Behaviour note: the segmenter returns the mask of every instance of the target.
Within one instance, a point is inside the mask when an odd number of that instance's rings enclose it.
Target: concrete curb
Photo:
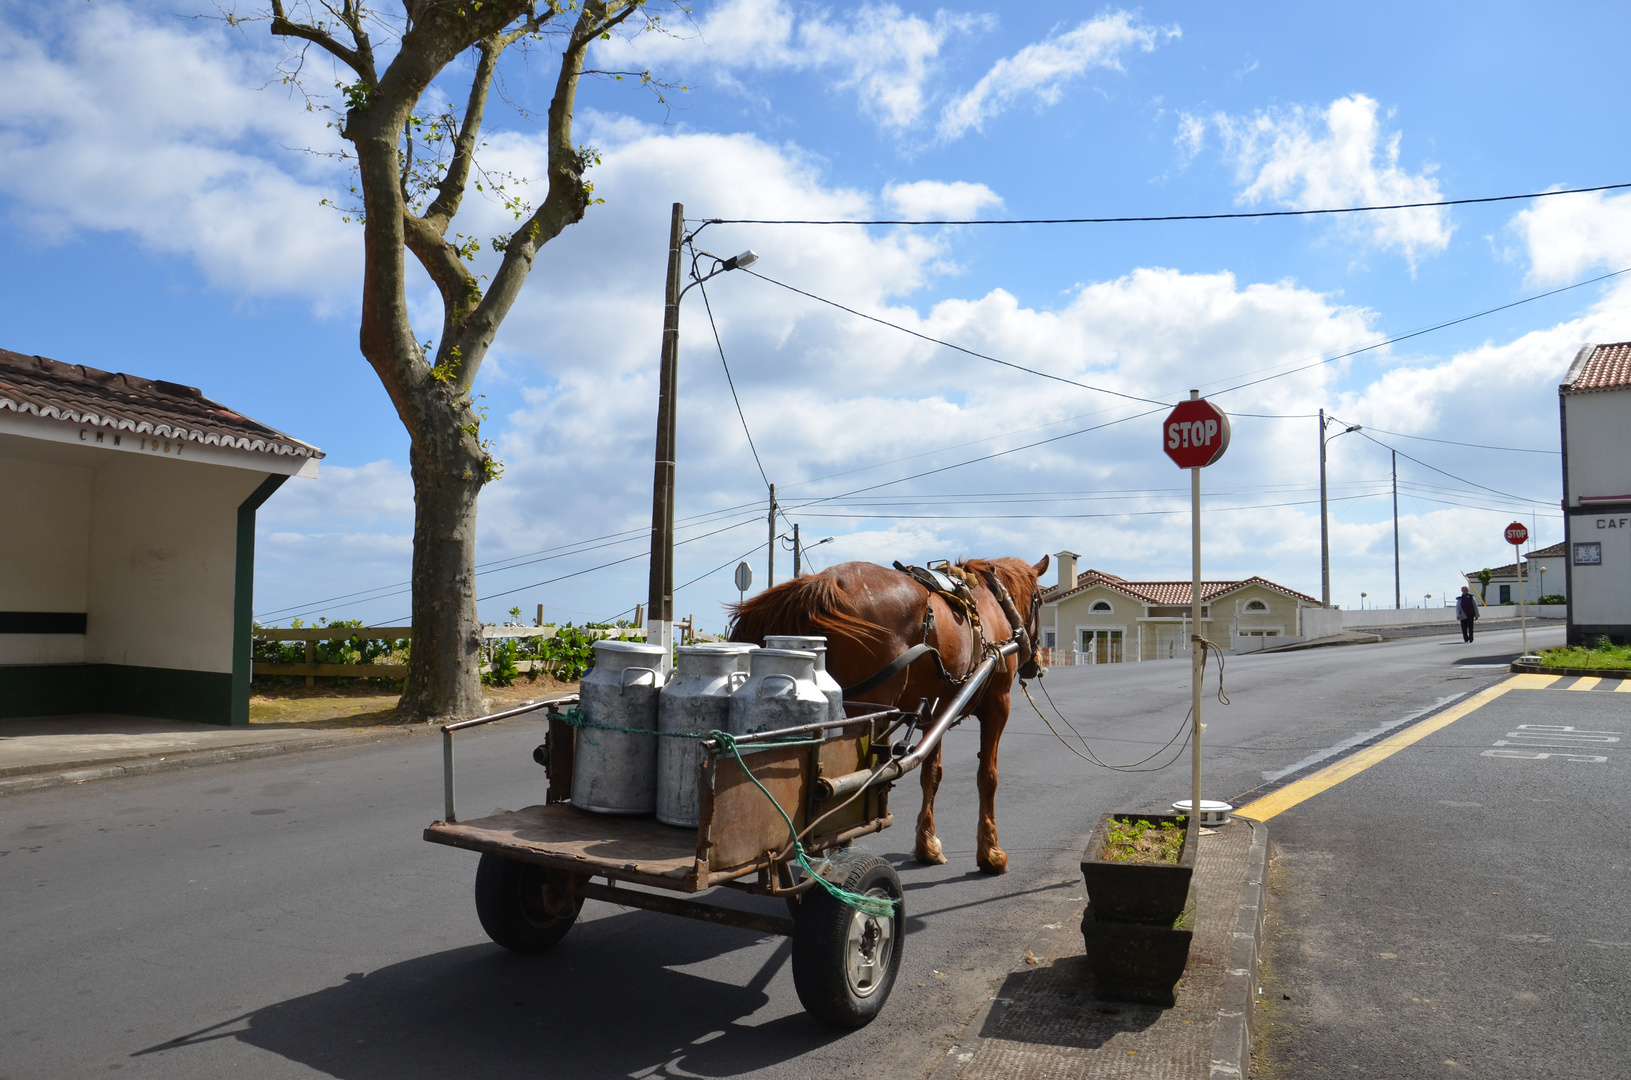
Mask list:
[[[1319,648],[1381,643],[1384,639],[1379,635],[1374,633],[1346,631],[1340,635],[1331,636],[1268,649],[1255,650],[1243,655],[1266,655]]]
[[[420,727],[384,728],[324,738],[239,746],[162,755],[93,767],[34,773],[0,779],[0,796],[84,783],[90,781],[151,774],[214,764],[384,741],[436,730],[433,726]]]
[[[1234,820],[1250,825],[1253,834],[1247,865],[1247,876],[1239,905],[1233,943],[1219,1002],[1219,1022],[1213,1038],[1210,1066],[1210,1080],[1244,1080],[1249,1066],[1252,1013],[1256,995],[1257,964],[1265,903],[1268,832],[1266,825],[1253,819],[1236,816]]]
[[[1524,664],[1514,662],[1509,665],[1509,672],[1517,674],[1540,674],[1570,677],[1596,677],[1620,679],[1631,678],[1631,670],[1623,669],[1602,669],[1545,667],[1540,665]]]

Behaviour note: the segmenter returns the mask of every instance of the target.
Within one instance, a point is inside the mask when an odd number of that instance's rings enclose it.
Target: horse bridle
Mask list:
[[[1021,679],[1036,678],[1041,672],[1036,660],[1037,653],[1034,640],[1029,627],[1036,623],[1041,604],[1041,588],[1033,589],[1029,618],[1022,622],[1017,607],[1011,595],[993,570],[983,570],[982,575],[1009,621],[1014,639],[1020,643],[1020,660],[1017,671]]]

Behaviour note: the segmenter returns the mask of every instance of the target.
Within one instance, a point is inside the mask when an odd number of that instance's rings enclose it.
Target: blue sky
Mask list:
[[[614,616],[642,600],[667,206],[679,199],[694,218],[1050,217],[1232,212],[1463,198],[1631,181],[1624,96],[1604,93],[1596,70],[1627,45],[1627,15],[1620,5],[1192,5],[1052,8],[699,2],[693,19],[604,47],[597,64],[642,69],[687,86],[667,108],[628,80],[589,82],[580,99],[578,138],[603,150],[593,178],[606,202],[545,250],[479,381],[506,474],[482,496],[483,617],[497,620],[512,603],[574,620]],[[274,78],[284,48],[254,22],[237,31],[175,4],[1,5],[0,83],[10,107],[0,119],[0,347],[186,383],[326,450],[321,478],[291,483],[261,511],[256,610],[273,621],[320,616],[401,619],[412,512],[404,433],[355,346],[360,237],[319,201],[344,189],[333,134]],[[763,274],[1002,359],[1159,401],[1288,367],[1631,266],[1631,195],[1607,194],[1348,218],[1054,226],[887,227],[711,226],[697,242],[724,255],[752,246]],[[811,553],[813,563],[1077,551],[1086,565],[1131,577],[1187,577],[1187,480],[1159,454],[1154,416],[902,482],[888,482],[1138,412],[1126,403],[959,356],[733,273],[710,283],[709,296],[760,458],[807,539],[836,538]],[[1631,284],[1619,277],[1217,398],[1225,409],[1301,419],[1238,418],[1230,455],[1207,471],[1206,576],[1262,575],[1311,594],[1319,591],[1316,410],[1403,435],[1542,450],[1557,449],[1556,382],[1581,343],[1631,338]],[[699,294],[682,311],[681,516],[680,611],[720,628],[736,555],[747,554],[764,583],[764,487],[727,390]],[[1456,571],[1503,561],[1500,526],[1521,515],[1542,545],[1561,538],[1557,457],[1376,436],[1459,480],[1400,459],[1404,595],[1410,603],[1457,586]],[[1352,435],[1332,446],[1334,601],[1392,601],[1392,534],[1385,448]],[[495,106],[488,165],[538,176],[540,129]],[[509,70],[509,96],[541,110],[550,88],[547,56]],[[499,209],[474,199],[458,224],[486,236],[502,227]],[[424,337],[436,330],[435,296],[421,280],[412,301]],[[462,97],[453,69],[438,92]]]

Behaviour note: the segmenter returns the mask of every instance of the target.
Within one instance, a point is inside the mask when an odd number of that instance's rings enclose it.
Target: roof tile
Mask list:
[[[1562,388],[1567,392],[1576,393],[1631,388],[1631,342],[1591,345],[1590,353],[1577,358]]]

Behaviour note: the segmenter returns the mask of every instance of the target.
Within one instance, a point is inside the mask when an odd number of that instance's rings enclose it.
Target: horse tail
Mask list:
[[[832,639],[871,641],[887,644],[891,638],[889,630],[861,616],[852,597],[841,588],[833,575],[824,573],[800,577],[768,589],[752,598],[726,606],[731,615],[729,640],[762,645],[765,638],[772,635],[821,633]]]

